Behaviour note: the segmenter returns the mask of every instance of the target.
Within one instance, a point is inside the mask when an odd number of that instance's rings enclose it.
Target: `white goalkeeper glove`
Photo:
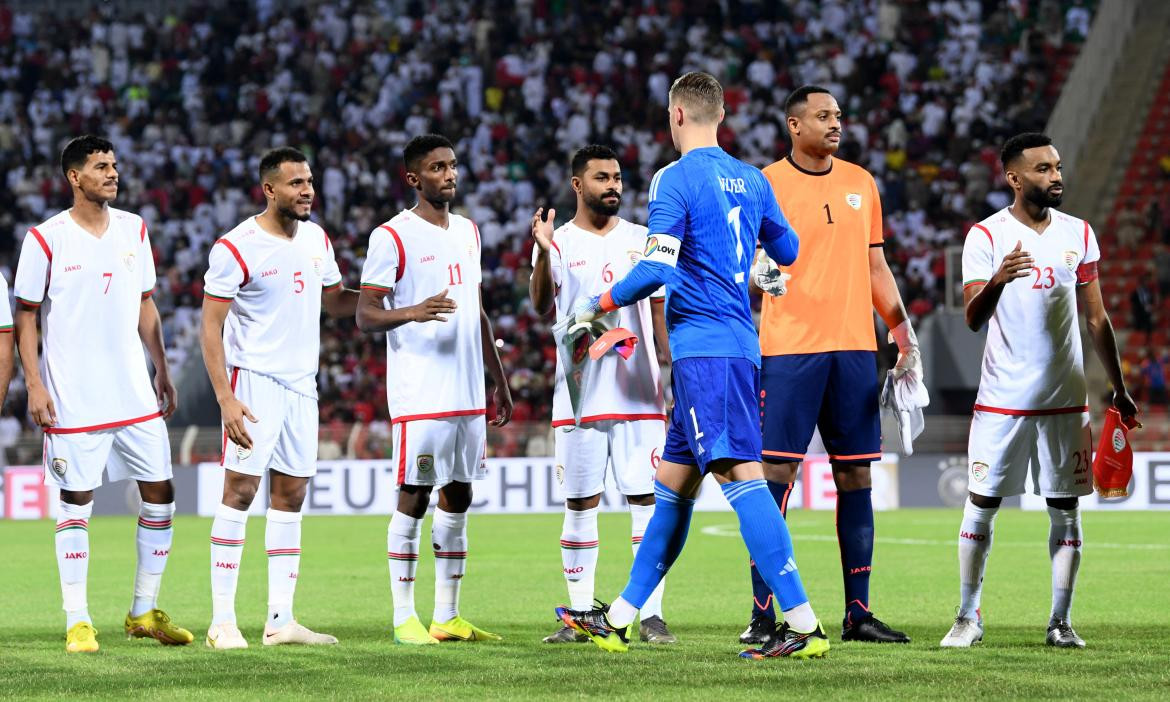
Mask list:
[[[929,405],[929,396],[925,383],[920,351],[915,333],[907,320],[890,331],[889,340],[898,344],[899,357],[893,369],[889,370],[881,394],[880,403],[883,409],[893,414],[899,426],[899,437],[904,455],[913,455],[913,440],[919,436],[924,428],[923,408]]]
[[[778,266],[766,253],[761,250],[752,268],[752,274],[755,284],[762,291],[774,297],[782,296],[787,293],[786,283],[792,276],[780,270]]]

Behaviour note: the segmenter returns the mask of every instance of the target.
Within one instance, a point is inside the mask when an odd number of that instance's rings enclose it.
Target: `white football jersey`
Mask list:
[[[322,292],[341,284],[341,276],[329,238],[320,226],[312,222],[299,222],[294,236],[289,239],[264,231],[254,217],[250,217],[213,244],[209,256],[209,268],[205,276],[204,296],[232,303],[224,327],[225,358],[229,367],[244,369],[267,376],[297,393],[313,398],[317,397],[316,377],[319,367],[320,327]]]
[[[1087,409],[1087,393],[1077,309],[1076,288],[1079,282],[1087,283],[1096,277],[1095,263],[1101,258],[1094,232],[1088,222],[1050,208],[1051,222],[1041,234],[1019,222],[1006,207],[973,227],[966,236],[963,255],[963,285],[988,282],[1019,241],[1036,262],[1029,275],[1006,284],[989,324],[976,405],[977,410],[1014,414],[1073,412]]]
[[[639,338],[634,354],[627,360],[614,353],[607,353],[600,360],[588,362],[584,369],[581,423],[609,420],[665,419],[664,401],[659,382],[659,368],[654,341],[650,299],[644,299],[617,311],[617,326],[627,329]],[[644,254],[648,229],[620,218],[617,225],[603,236],[584,230],[570,221],[555,231],[549,253],[550,272],[556,289],[555,303],[558,322],[571,314],[578,301],[602,293],[628,274]],[[575,424],[565,377],[565,371],[558,354],[553,409],[553,427]],[[651,297],[662,298],[666,291],[658,290]],[[534,246],[533,264],[539,251]]]
[[[8,296],[9,287],[6,279],[0,274],[0,333],[13,331],[13,320],[12,309],[9,303]]]
[[[57,425],[46,430],[50,433],[79,433],[137,423],[161,416],[138,330],[142,301],[152,294],[155,283],[155,267],[146,224],[138,215],[109,207],[109,227],[100,238],[79,227],[67,209],[30,230],[23,240],[14,285],[16,298],[28,306],[39,306],[42,334],[41,375],[56,410]]]
[[[483,354],[480,321],[480,240],[476,224],[460,215],[450,214],[447,230],[437,227],[406,209],[371,233],[360,285],[388,293],[382,302],[387,310],[413,306],[445,290],[458,307],[445,321],[409,322],[387,332],[387,406],[394,422],[485,413],[486,409]]]

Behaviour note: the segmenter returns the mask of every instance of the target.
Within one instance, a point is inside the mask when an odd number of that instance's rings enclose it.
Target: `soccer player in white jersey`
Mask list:
[[[0,274],[0,407],[2,407],[6,399],[9,385],[13,376],[14,366],[13,325],[12,311],[8,303],[8,284],[6,279]]]
[[[1046,498],[1050,518],[1049,547],[1052,570],[1052,607],[1046,636],[1048,645],[1080,648],[1086,645],[1071,627],[1070,611],[1083,541],[1077,498],[1092,493],[1092,448],[1077,306],[1083,307],[1091,340],[1113,387],[1112,403],[1126,419],[1135,417],[1138,409],[1125,388],[1113,329],[1102,299],[1097,268],[1101,254],[1090,223],[1058,211],[1063,192],[1060,157],[1048,136],[1027,132],[1008,139],[1000,154],[1007,182],[1014,191],[1014,203],[975,225],[966,237],[962,262],[967,325],[974,331],[989,323],[981,376],[969,441],[969,493],[958,537],[961,601],[955,623],[940,644],[944,647],[968,647],[982,640],[983,626],[980,604],[985,563],[992,544],[994,517],[1004,497],[1022,494],[1029,474],[1036,494]]]
[[[265,212],[247,219],[212,245],[205,282],[201,340],[205,364],[221,410],[224,431],[223,462],[225,469],[223,496],[211,529],[211,574],[213,614],[205,645],[221,650],[248,647],[236,623],[235,598],[248,511],[264,474],[268,472],[270,497],[266,520],[265,546],[268,558],[268,611],[262,644],[336,644],[337,638],[309,630],[294,619],[292,609],[301,553],[301,511],[309,482],[316,472],[318,430],[317,377],[319,362],[321,309],[336,319],[355,315],[357,291],[344,289],[329,236],[309,218],[314,196],[313,176],[304,153],[285,146],[267,152],[260,161],[259,174],[267,205]]]
[[[560,540],[563,571],[573,609],[587,610],[592,606],[599,545],[598,513],[607,467],[612,466],[613,479],[629,504],[635,555],[654,509],[653,478],[665,438],[665,412],[656,349],[667,345],[662,290],[655,295],[618,311],[615,325],[634,332],[640,340],[629,360],[610,352],[584,369],[581,425],[576,427],[563,367],[558,356],[553,411],[557,473],[564,487],[566,508]],[[571,185],[578,201],[574,218],[553,232],[554,211],[538,210],[531,223],[535,242],[530,294],[535,309],[544,315],[555,310],[558,320],[570,315],[579,301],[600,293],[627,274],[644,252],[648,229],[618,217],[622,193],[621,169],[615,152],[607,146],[591,145],[578,150],[571,160]],[[663,580],[641,609],[640,639],[654,643],[676,642],[662,617]],[[566,625],[544,639],[547,644],[589,640]]]
[[[387,551],[394,609],[394,641],[412,645],[500,638],[474,626],[459,615],[459,593],[467,558],[467,511],[472,501],[472,480],[483,477],[486,446],[484,364],[494,383],[495,426],[506,424],[512,413],[512,402],[490,322],[481,305],[480,233],[472,221],[449,211],[457,189],[457,162],[451,142],[434,134],[413,137],[404,148],[405,181],[417,192],[418,203],[372,231],[362,274],[356,324],[364,331],[387,333],[387,391],[399,490],[396,510],[387,529]],[[422,522],[434,487],[440,492],[431,532],[436,574],[434,614],[429,629],[421,624],[414,607],[414,589]]]
[[[104,470],[112,481],[137,480],[141,503],[137,533],[137,568],[132,606],[123,623],[128,637],[152,637],[165,644],[188,644],[193,634],[175,625],[156,605],[161,579],[172,543],[174,503],[170,446],[165,421],[178,405],[166,358],[160,318],[151,296],[155,283],[154,262],[146,223],[137,215],[109,207],[118,194],[119,180],[113,145],[103,138],[87,135],[70,140],[61,154],[61,168],[72,189],[73,206],[29,230],[22,244],[15,280],[15,330],[27,386],[29,414],[45,432],[44,459],[46,481],[61,488],[56,531],[56,552],[66,620],[66,651],[97,652],[97,632],[88,613],[87,574],[90,557],[88,523],[93,507],[93,491],[102,484]],[[143,351],[144,345],[154,366],[154,389]],[[43,334],[38,352],[38,312]]]

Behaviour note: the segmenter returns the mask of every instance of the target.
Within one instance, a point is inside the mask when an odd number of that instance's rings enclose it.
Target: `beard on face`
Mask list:
[[[304,222],[310,220],[310,212],[306,212],[304,215],[298,214],[292,207],[279,207],[278,212],[282,218]]]
[[[1037,186],[1032,186],[1025,189],[1024,196],[1027,201],[1037,206],[1046,208],[1059,206],[1062,202],[1063,192],[1056,194],[1051,193],[1049,189],[1042,188]]]
[[[455,200],[457,192],[457,186],[453,189],[448,191],[443,189],[443,183],[433,189],[427,188],[420,189],[421,196],[429,202],[438,205],[448,205]]]
[[[613,216],[617,214],[620,209],[621,199],[621,194],[613,190],[609,190],[595,197],[586,194],[584,198],[584,203],[591,211],[604,216]],[[612,205],[604,201],[608,197],[616,197],[616,201]]]

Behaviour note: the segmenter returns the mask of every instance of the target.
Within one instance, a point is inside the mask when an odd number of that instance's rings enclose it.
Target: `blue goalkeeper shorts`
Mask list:
[[[691,357],[678,360],[673,364],[672,385],[674,404],[662,456],[664,460],[686,465],[696,465],[704,474],[710,461],[720,459],[736,459],[744,462],[761,460],[761,442],[759,392],[759,370],[753,362],[743,358]]]
[[[815,429],[819,428],[822,440],[831,460],[842,463],[866,463],[881,459],[880,418],[878,400],[879,390],[875,351],[835,351],[832,352],[767,356],[762,358],[763,456],[769,462],[797,462],[803,460]]]

